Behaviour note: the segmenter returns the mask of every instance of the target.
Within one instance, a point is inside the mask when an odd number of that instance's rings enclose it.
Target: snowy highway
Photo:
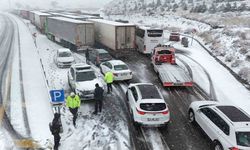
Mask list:
[[[13,55],[15,51],[14,44],[14,43],[16,36],[15,22],[13,22],[10,18],[5,15],[0,14],[0,18],[1,22],[0,31],[1,35],[0,40],[0,53],[1,57],[0,68],[0,98],[0,119],[1,129],[0,133],[4,133],[8,135],[5,136],[6,143],[10,139],[20,140],[24,138],[23,136],[14,129],[9,116],[9,111],[11,108],[9,98],[10,100],[10,96],[9,94],[11,86],[11,67],[13,59]]]
[[[61,109],[63,130],[60,148],[60,150],[93,149],[98,149],[125,150],[129,149],[144,150],[202,150],[208,150],[213,149],[213,144],[201,129],[188,121],[188,108],[191,102],[196,101],[213,100],[236,104],[249,113],[250,104],[245,102],[250,96],[250,92],[230,74],[226,69],[213,59],[195,40],[191,48],[185,48],[179,43],[173,43],[177,50],[178,63],[189,72],[195,83],[195,87],[181,87],[167,88],[163,87],[159,78],[153,69],[149,57],[136,51],[131,52],[128,56],[121,58],[129,67],[133,73],[133,79],[127,82],[115,82],[112,95],[105,95],[103,110],[102,114],[97,115],[93,115],[94,105],[92,101],[83,102],[80,109],[76,128],[72,124],[72,116],[68,109],[63,105]],[[0,54],[3,58],[0,61],[0,124],[0,149],[16,148],[15,140],[31,138],[31,141],[36,141],[42,149],[51,149],[53,142],[53,138],[50,133],[48,125],[52,120],[54,107],[50,104],[49,90],[56,89],[64,89],[67,96],[71,90],[68,84],[68,77],[67,79],[68,68],[58,68],[54,61],[56,50],[62,47],[46,38],[46,36],[42,34],[28,21],[9,14],[2,14],[0,18]],[[126,91],[129,84],[138,82],[143,82],[152,83],[158,86],[165,100],[169,106],[171,118],[167,127],[137,127],[133,125],[126,96]],[[73,53],[77,62],[86,62],[84,53]],[[98,67],[91,64],[95,71],[98,77],[103,78]],[[239,93],[230,97],[231,91],[236,91]],[[37,35],[35,39],[31,38],[33,33]],[[31,143],[30,148],[35,148]],[[10,137],[3,140],[5,136]],[[237,96],[242,100],[238,101]]]

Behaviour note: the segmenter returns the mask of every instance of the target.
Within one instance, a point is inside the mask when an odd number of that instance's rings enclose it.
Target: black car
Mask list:
[[[92,49],[94,50],[90,50],[89,53],[89,61],[90,61],[97,66],[101,65],[99,64],[106,61],[112,60],[112,57],[111,56],[106,50],[102,49]]]

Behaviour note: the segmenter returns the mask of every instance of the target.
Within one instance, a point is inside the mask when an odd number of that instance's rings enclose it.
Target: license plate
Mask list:
[[[175,86],[182,86],[184,84],[182,83],[174,83]]]
[[[147,118],[148,121],[159,121],[159,118]]]
[[[125,76],[127,75],[127,73],[123,73],[120,75]]]

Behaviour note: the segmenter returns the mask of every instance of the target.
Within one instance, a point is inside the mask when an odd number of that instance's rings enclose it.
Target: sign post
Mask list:
[[[65,90],[50,90],[51,103],[56,104],[61,104],[65,102],[64,91]]]

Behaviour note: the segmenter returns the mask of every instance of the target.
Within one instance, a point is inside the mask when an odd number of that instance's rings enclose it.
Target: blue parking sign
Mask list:
[[[64,90],[50,90],[51,102],[54,103],[64,103],[65,99],[64,94]]]

